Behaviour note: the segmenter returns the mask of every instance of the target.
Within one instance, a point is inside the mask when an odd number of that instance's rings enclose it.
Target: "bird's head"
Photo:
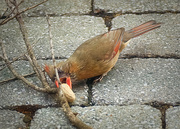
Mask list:
[[[70,76],[68,73],[66,73],[60,69],[58,69],[58,71],[59,79],[61,83],[65,83],[68,84],[71,89],[72,89],[72,84]],[[55,83],[58,88],[59,88],[59,85],[57,79],[55,79]]]
[[[59,70],[58,71],[59,79],[61,83],[65,83],[68,84],[71,89],[72,89],[72,85],[70,76],[67,72],[66,74],[62,69],[61,71],[61,67],[57,69]],[[45,65],[44,69],[45,71],[53,82],[55,82],[56,86],[59,87],[59,86],[56,76],[55,72],[54,67],[53,65]]]

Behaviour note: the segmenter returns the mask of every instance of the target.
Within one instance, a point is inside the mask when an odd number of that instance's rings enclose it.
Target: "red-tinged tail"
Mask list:
[[[136,37],[150,31],[160,27],[161,25],[161,23],[156,23],[156,21],[154,20],[150,20],[152,21],[149,21],[145,23],[131,29],[125,32],[123,39],[124,42],[125,40],[125,42],[132,38]]]

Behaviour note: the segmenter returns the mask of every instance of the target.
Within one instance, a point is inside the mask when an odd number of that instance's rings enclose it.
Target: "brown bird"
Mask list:
[[[127,31],[126,32],[124,28],[115,29],[117,30],[112,30],[106,33],[97,36],[93,38],[88,40],[79,46],[75,51],[66,61],[58,63],[57,66],[59,75],[62,82],[66,82],[67,78],[69,81],[69,76],[72,80],[72,82],[90,78],[95,77],[99,77],[98,80],[103,78],[102,77],[105,75],[113,68],[117,61],[120,53],[127,45],[129,40],[132,38],[136,37],[154,29],[161,27],[161,23],[156,23],[156,21],[152,20],[134,28]],[[55,73],[54,66],[50,65],[50,66],[45,65],[45,70],[53,82],[55,79]]]

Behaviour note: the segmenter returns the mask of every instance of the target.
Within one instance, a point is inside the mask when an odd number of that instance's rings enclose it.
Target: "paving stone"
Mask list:
[[[179,129],[180,125],[180,106],[176,107],[170,108],[166,111],[166,129]]]
[[[55,105],[57,104],[54,99],[54,97],[53,95],[49,95],[45,93],[38,92],[29,87],[28,87],[19,80],[15,80],[17,81],[12,81],[7,83],[1,84],[0,89],[1,92],[0,97],[1,101],[0,102],[0,107],[12,106],[23,105],[40,105],[44,106],[51,105]],[[83,83],[75,87],[73,90],[76,96],[76,99],[73,105],[79,105],[86,104],[87,102],[87,92],[88,88]],[[16,61],[13,65],[18,73],[21,73],[22,75],[27,74],[32,72],[32,69],[27,61]],[[13,76],[7,68],[0,71],[0,81],[7,80],[5,79],[9,79]],[[39,80],[35,77],[28,77],[30,78],[26,78],[34,84],[41,86],[41,84]],[[50,61],[45,61],[41,60],[39,64],[42,65],[45,63],[49,63],[50,65]]]
[[[156,109],[149,106],[141,105],[132,105],[128,106],[101,106],[83,107],[85,108],[79,107],[72,107],[72,110],[78,113],[78,117],[87,124],[92,126],[93,128],[100,129],[107,129],[111,128],[116,129],[122,128],[123,129],[128,129],[126,128],[132,129],[147,128],[160,129],[161,127],[161,118],[160,120],[161,113]],[[55,108],[49,108],[45,109],[41,109],[37,111],[35,116],[32,122],[31,123],[31,129],[42,128],[61,128],[66,129],[73,128],[75,128],[70,125],[69,121],[65,120],[67,119],[61,109]]]
[[[102,18],[100,18],[92,16],[64,16],[60,17],[54,17],[50,18],[50,19],[52,26],[53,43],[55,47],[55,56],[58,57],[69,57],[79,45],[90,38],[91,38],[99,34],[101,34],[107,31],[107,29]],[[34,48],[35,54],[37,58],[51,58],[51,55],[49,41],[48,28],[46,18],[40,17],[36,18],[30,17],[32,18],[25,18],[25,22],[28,29],[29,35],[29,39],[33,45],[34,41],[35,43]],[[3,26],[0,26],[1,31],[0,32],[1,38],[3,41],[5,45],[7,50],[8,56],[12,58],[17,56],[20,55],[26,51],[26,48],[23,42],[23,40],[18,27],[19,27],[17,23],[14,20]],[[15,44],[16,47],[11,47]]]
[[[0,128],[3,129],[16,129],[25,128],[26,126],[24,122],[23,123],[24,114],[16,112],[17,111],[3,110],[0,109]]]
[[[148,103],[153,101],[157,101],[166,103],[175,103],[179,102],[180,94],[180,79],[179,81],[180,75],[180,60],[176,59],[139,59],[133,58],[135,59],[120,59],[112,70],[103,79],[100,83],[96,84],[93,88],[93,103],[96,105],[107,105],[111,104],[120,105],[125,105],[137,103],[142,103],[140,104]]]
[[[165,23],[159,28],[141,36],[135,38],[131,40],[130,45],[121,53],[121,57],[125,57],[128,55],[134,55],[138,56],[147,55],[145,56],[152,55],[167,56],[180,57],[180,53],[179,48],[180,48],[179,41],[180,37],[178,34],[180,33],[179,14],[149,14],[145,15],[125,15],[118,17],[114,18],[112,22],[113,24],[113,28],[117,28],[124,27],[128,30],[149,20],[155,19],[159,22]],[[107,28],[106,28],[102,19],[101,18],[86,16],[73,16],[69,17],[65,16],[63,17],[59,17],[51,18],[53,38],[53,42],[55,47],[55,57],[65,58],[69,57],[80,44],[89,39],[99,34],[106,32]],[[37,58],[51,58],[50,51],[47,29],[47,23],[45,18],[40,17],[38,18],[26,18],[26,25],[29,31],[29,38],[31,42],[36,42],[38,39],[38,43],[36,43],[34,48]],[[12,58],[24,53],[26,49],[23,42],[17,23],[13,21],[4,26],[2,26],[1,37],[2,38],[7,50],[8,56]],[[17,47],[12,47],[15,43]]]
[[[112,22],[113,28],[118,28],[123,27],[127,30],[139,25],[150,20],[155,20],[162,23],[161,27],[157,29],[142,35],[131,40],[129,46],[125,48],[121,54],[122,57],[128,55],[134,55],[139,56],[144,55],[148,56],[149,55],[155,55],[164,56],[179,57],[180,59],[180,50],[179,52],[180,46],[179,42],[180,38],[180,34],[179,36],[180,30],[180,14],[172,14],[168,13],[170,14],[156,14],[136,15],[130,15],[132,14],[120,16],[113,19]]]
[[[59,128],[68,129],[75,129],[75,128],[71,126],[69,121],[67,119],[64,113],[61,108],[43,108],[38,110],[33,118],[33,121],[32,119],[30,129],[57,129],[55,128],[61,129]]]
[[[107,11],[109,13],[115,13],[120,12],[124,13],[131,12],[135,13],[146,12],[154,12],[171,11],[180,11],[179,4],[180,6],[180,1],[178,0],[164,0],[152,1],[154,2],[147,0],[120,0],[122,1],[114,0],[110,0],[112,1],[106,0],[94,0],[94,8],[97,9],[101,9]]]
[[[45,16],[46,13],[57,16],[65,14],[85,14],[90,12],[91,6],[91,1],[89,0],[72,0],[74,1],[68,0],[54,0],[52,1],[50,0],[45,3],[37,7],[26,12],[24,13],[28,16]],[[21,3],[20,9],[23,10],[27,8],[35,5],[39,3],[44,0],[39,1],[35,0],[34,0],[23,1],[25,2],[22,4]],[[0,13],[3,14],[7,7],[5,3],[5,1],[1,1],[0,9]],[[19,1],[21,0],[17,0]]]

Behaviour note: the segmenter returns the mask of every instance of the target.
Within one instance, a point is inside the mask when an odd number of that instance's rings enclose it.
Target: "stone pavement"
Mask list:
[[[42,68],[44,64],[52,64],[49,44],[48,29],[45,13],[51,14],[50,20],[52,25],[53,42],[55,46],[55,56],[58,62],[69,57],[79,45],[88,39],[108,31],[108,29],[113,29],[123,27],[127,30],[149,20],[155,20],[163,23],[161,27],[148,33],[133,39],[131,41],[127,48],[122,52],[116,65],[104,78],[91,89],[84,83],[79,84],[79,86],[73,89],[76,95],[76,100],[72,105],[72,110],[78,113],[79,118],[96,129],[106,129],[110,128],[115,129],[142,129],[180,129],[180,40],[180,0],[161,0],[157,1],[143,0],[110,0],[76,0],[72,1],[68,0],[56,0],[49,1],[42,5],[25,13],[24,18],[29,34],[29,38],[32,43],[37,42],[34,46],[35,53]],[[14,80],[7,83],[0,83],[0,129],[14,129],[18,128],[45,129],[69,129],[74,128],[69,122],[60,108],[58,108],[53,95],[38,92],[28,87],[18,80]],[[0,37],[6,48],[8,56],[11,59],[20,55],[26,51],[18,24],[14,19],[6,24],[0,27]],[[18,72],[24,75],[32,72],[32,68],[28,62],[24,60],[20,60],[13,63],[13,65]],[[14,77],[7,68],[0,71],[0,81]],[[33,0],[23,3],[22,8],[25,8],[39,2]],[[34,83],[39,85],[39,82],[35,76],[32,76],[27,78]],[[2,14],[6,7],[4,0],[0,5],[0,13]],[[0,68],[3,68],[3,62],[0,60]]]

